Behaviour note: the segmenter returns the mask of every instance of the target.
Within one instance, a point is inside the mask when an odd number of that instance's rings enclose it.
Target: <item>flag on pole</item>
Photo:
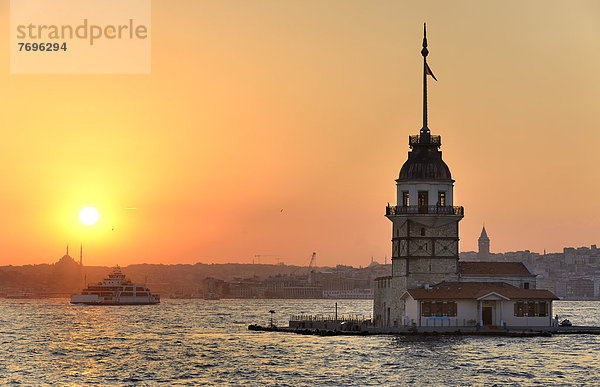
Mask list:
[[[427,75],[431,75],[433,78],[433,79],[437,81],[437,79],[430,68],[426,62],[425,64],[425,72]]]

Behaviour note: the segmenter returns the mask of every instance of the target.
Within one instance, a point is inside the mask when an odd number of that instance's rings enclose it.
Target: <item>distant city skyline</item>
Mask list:
[[[152,73],[148,75],[11,75],[0,71],[0,122],[5,134],[0,150],[3,180],[0,231],[0,266],[55,262],[67,243],[75,248],[82,244],[85,265],[251,262],[255,255],[277,255],[288,265],[307,265],[314,250],[321,266],[368,265],[372,256],[381,262],[391,255],[389,222],[385,217],[385,204],[396,202],[395,182],[408,150],[408,136],[421,128],[421,72],[420,49],[423,22],[427,22],[430,52],[428,63],[438,79],[429,86],[429,128],[444,139],[441,149],[455,179],[455,202],[464,207],[465,216],[460,225],[460,251],[476,251],[483,223],[490,237],[492,253],[524,250],[558,252],[565,247],[599,244],[600,202],[593,200],[600,189],[597,168],[600,163],[597,103],[600,92],[599,2],[531,1],[499,4],[473,1],[413,3],[352,1],[224,2],[182,0],[175,8],[164,2],[152,2]],[[98,222],[88,226],[79,222],[79,212],[87,206],[98,208]],[[7,21],[9,2],[0,2],[0,12]],[[0,50],[0,60],[9,63],[9,49]],[[0,40],[8,43],[8,30],[0,30]]]
[[[567,245],[556,251],[537,251],[525,248],[521,250],[501,251],[492,251],[491,249],[487,255],[481,256],[479,247],[473,250],[463,250],[459,252],[461,261],[465,257],[469,260],[492,261],[496,261],[498,256],[502,256],[506,254],[513,254],[528,253],[540,255],[552,255],[563,254],[565,251],[587,249],[597,250],[597,244],[589,245]],[[285,257],[275,256],[264,257],[260,260],[255,257],[249,261],[232,261],[213,263],[215,262],[200,261],[185,264],[220,265],[238,264],[243,265],[256,265],[300,267],[310,267],[310,259],[304,262],[292,263],[286,262]],[[363,268],[372,264],[387,265],[391,267],[391,260],[389,256],[379,257],[369,257],[368,262],[355,264],[338,264],[340,263],[329,264],[325,263],[311,266],[317,268],[329,268],[338,266],[346,266],[356,268]],[[81,266],[88,266],[84,259],[83,259],[82,247],[76,254],[70,249],[50,258],[48,261],[36,263],[35,265],[50,265],[58,263],[61,258],[69,257]],[[90,264],[89,266],[102,267],[111,268],[119,263],[109,264]],[[145,264],[149,262],[135,262],[123,266]],[[180,262],[173,262],[166,265],[176,265],[181,264]],[[517,262],[520,258],[513,258],[512,261]],[[28,262],[21,265],[31,265]],[[21,264],[13,264],[13,266],[20,266]]]

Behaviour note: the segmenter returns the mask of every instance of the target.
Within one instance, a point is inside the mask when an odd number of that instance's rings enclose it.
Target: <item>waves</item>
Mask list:
[[[577,335],[525,338],[481,337],[416,337],[372,336],[362,337],[342,336],[322,337],[266,332],[250,332],[246,328],[249,323],[266,324],[270,318],[269,310],[275,310],[275,324],[285,324],[289,315],[304,311],[326,314],[333,312],[335,300],[165,300],[159,305],[148,307],[116,306],[72,306],[65,300],[0,300],[0,384],[46,385],[63,384],[88,385],[377,385],[431,384],[436,385],[494,384],[506,385],[595,384],[597,371],[600,367],[600,337]],[[556,302],[554,312],[566,316],[576,323],[600,325],[600,302]],[[370,315],[372,302],[363,300],[338,300],[339,314]]]

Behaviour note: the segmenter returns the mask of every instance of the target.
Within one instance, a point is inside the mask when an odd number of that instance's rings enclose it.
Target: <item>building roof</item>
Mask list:
[[[535,277],[534,273],[531,273],[525,264],[521,262],[467,262],[463,261],[459,263],[459,271],[462,276],[504,276],[508,275],[515,276],[520,276]]]
[[[408,289],[407,292],[413,299],[480,299],[491,294],[495,294],[506,299],[542,299],[559,300],[551,291],[539,289],[523,289],[506,283],[500,282],[443,282],[428,289],[420,288],[412,289]]]
[[[438,145],[433,141],[429,141],[429,136],[427,141],[421,139],[416,143],[412,144],[413,150],[409,152],[408,159],[403,165],[399,174],[399,180],[440,180],[447,181],[452,179],[450,171],[447,165],[442,159],[442,152],[438,150]],[[423,134],[419,137],[424,138]]]

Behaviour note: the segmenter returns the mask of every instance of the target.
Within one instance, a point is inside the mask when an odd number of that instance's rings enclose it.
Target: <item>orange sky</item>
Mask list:
[[[384,216],[386,203],[395,201],[395,180],[407,156],[409,136],[421,128],[422,22],[428,21],[429,63],[439,81],[429,83],[429,127],[442,138],[444,157],[455,179],[455,204],[465,206],[465,218],[460,222],[461,251],[474,250],[483,221],[490,235],[492,251],[533,250],[561,251],[563,246],[600,244],[600,172],[600,117],[597,110],[600,97],[600,3],[593,1],[422,2],[329,0],[239,1],[156,0],[152,2],[152,75],[9,75],[8,28],[0,28],[0,124],[3,130],[0,145],[0,224],[1,264],[52,263],[61,256],[67,242],[75,248],[83,241],[86,264],[250,262],[254,254],[278,254],[287,264],[308,264],[312,251],[318,252],[318,265],[364,265],[390,255],[391,224]],[[96,226],[83,227],[77,219],[78,210],[87,205],[98,207],[102,219]],[[2,21],[8,25],[8,0],[0,1]]]

